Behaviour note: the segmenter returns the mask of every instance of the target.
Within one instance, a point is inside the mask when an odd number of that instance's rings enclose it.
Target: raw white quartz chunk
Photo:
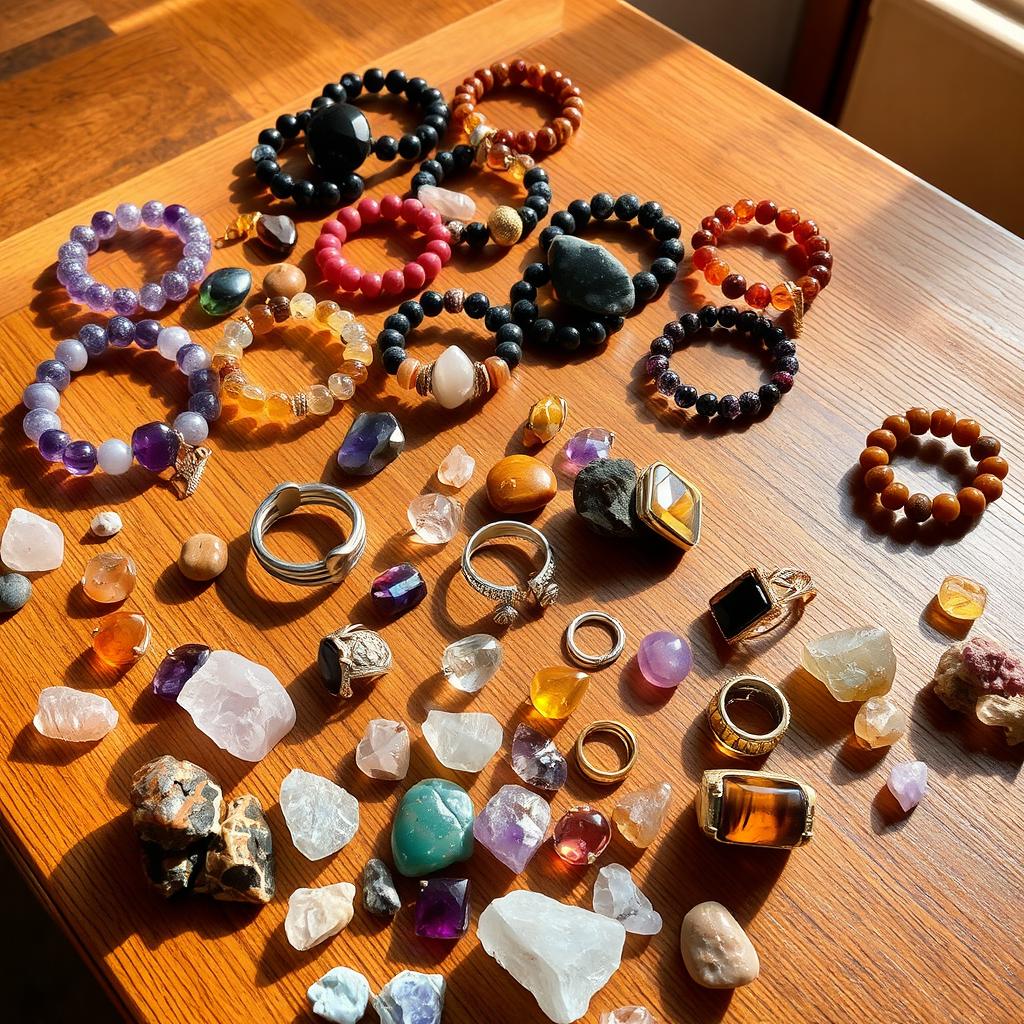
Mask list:
[[[467,194],[429,185],[422,185],[417,192],[417,197],[424,205],[438,211],[444,220],[456,220],[465,224],[470,222],[473,218],[476,208],[474,200]]]
[[[501,746],[503,739],[502,728],[492,714],[477,712],[455,713],[436,710],[430,711],[422,727],[423,735],[441,764],[453,770],[479,772],[484,768]]]
[[[191,716],[196,726],[222,749],[243,760],[258,762],[292,729],[296,717],[295,708],[287,691],[268,668],[227,650],[214,650],[206,661],[187,681],[176,700]]]
[[[355,757],[357,766],[363,773],[372,778],[394,781],[404,779],[408,771],[410,760],[410,741],[407,728],[403,723],[385,719],[373,719],[368,723],[363,736],[356,748]]]
[[[296,848],[310,860],[319,860],[340,850],[352,840],[359,827],[359,801],[344,789],[322,776],[296,768],[291,771],[281,783],[279,799],[284,818]]]
[[[556,1024],[570,1024],[586,1014],[592,997],[605,985],[619,967],[626,931],[619,922],[578,907],[568,906],[541,894],[527,890],[517,890],[493,901],[482,913],[478,923],[478,937],[485,951],[492,957],[535,997],[541,1010]]]
[[[284,927],[289,943],[297,950],[307,950],[337,934],[349,924],[354,914],[353,902],[356,892],[354,885],[346,881],[320,887],[296,889],[290,897]]]
[[[101,538],[108,538],[117,534],[123,527],[122,519],[116,511],[108,510],[96,514],[90,522],[90,532],[95,536]]]
[[[23,508],[15,507],[11,511],[0,542],[0,560],[10,570],[16,572],[46,572],[57,568],[62,564],[64,556],[64,536],[58,524]]]
[[[109,700],[101,695],[81,691],[65,686],[51,686],[43,689],[39,695],[37,712],[33,720],[34,727],[43,735],[50,738],[76,742],[91,742],[101,739],[115,727],[118,721],[118,713]]]
[[[596,879],[593,894],[593,912],[619,921],[629,933],[645,935],[657,935],[662,929],[662,916],[654,911],[650,901],[634,883],[630,871],[622,865],[613,863],[600,868]]]

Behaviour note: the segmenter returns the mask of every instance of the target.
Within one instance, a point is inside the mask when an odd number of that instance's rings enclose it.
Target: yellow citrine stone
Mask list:
[[[642,522],[661,536],[685,550],[696,545],[700,540],[701,520],[701,494],[698,488],[687,480],[679,473],[663,463],[655,462],[645,470],[638,481],[636,492],[636,512]]]
[[[937,597],[939,605],[948,616],[957,620],[971,622],[979,618],[985,610],[987,599],[987,589],[982,585],[966,577],[953,575],[946,577],[940,586]]]
[[[566,399],[559,395],[549,394],[537,401],[530,410],[523,433],[523,443],[528,446],[545,444],[554,438],[561,430],[567,421],[568,405]]]
[[[565,719],[578,707],[586,693],[590,678],[587,673],[560,666],[544,668],[538,671],[533,678],[530,690],[531,700],[536,710],[543,716],[550,719]]]

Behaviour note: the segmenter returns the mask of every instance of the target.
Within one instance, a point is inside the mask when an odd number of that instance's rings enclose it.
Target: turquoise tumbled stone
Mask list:
[[[443,779],[429,778],[414,785],[405,794],[397,810],[392,829],[391,841],[394,864],[399,873],[409,877],[420,877],[469,858],[473,851],[473,832],[474,809],[470,796],[461,786]]]
[[[225,316],[233,312],[242,305],[252,286],[252,277],[250,272],[243,268],[223,268],[210,273],[202,282],[199,292],[200,307],[210,316]]]

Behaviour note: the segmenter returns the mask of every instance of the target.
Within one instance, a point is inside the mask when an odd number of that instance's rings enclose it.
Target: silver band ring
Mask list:
[[[609,614],[598,610],[590,610],[577,615],[569,624],[565,631],[565,643],[572,660],[582,667],[602,668],[611,664],[619,658],[625,648],[626,634],[621,622]],[[593,654],[583,651],[576,642],[576,632],[582,625],[594,623],[608,627],[613,637],[613,645],[607,652],[600,654]]]
[[[300,586],[318,586],[334,584],[344,579],[359,560],[366,546],[366,526],[363,514],[357,503],[344,490],[322,483],[310,483],[306,484],[282,483],[273,490],[254,512],[250,528],[250,541],[253,552],[260,565],[271,575],[280,580]],[[351,519],[352,528],[345,542],[333,548],[319,561],[304,563],[289,563],[278,558],[269,552],[264,543],[264,533],[277,521],[305,505],[322,505],[337,508]]]

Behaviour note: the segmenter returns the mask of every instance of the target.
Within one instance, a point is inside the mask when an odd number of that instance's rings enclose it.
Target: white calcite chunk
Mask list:
[[[76,742],[91,742],[101,739],[115,727],[118,721],[118,713],[109,700],[101,695],[81,691],[65,686],[51,686],[43,689],[39,694],[37,711],[32,723],[39,733],[50,738]]]
[[[651,902],[636,886],[628,869],[614,862],[601,868],[596,879],[593,894],[593,912],[619,921],[629,934],[656,935],[662,930],[662,918],[653,908]]]
[[[176,700],[191,716],[196,726],[222,749],[243,760],[255,762],[261,760],[294,726],[296,715],[293,703],[286,689],[268,668],[227,650],[214,650],[206,661],[187,681]]]
[[[479,918],[477,933],[484,950],[534,996],[545,1015],[557,1024],[570,1024],[587,1014],[591,997],[605,985],[619,967],[626,933],[619,922],[575,906],[568,906],[541,894],[527,890],[516,890],[491,902]]]
[[[356,892],[354,885],[346,881],[320,887],[296,889],[290,897],[284,927],[289,942],[296,950],[305,951],[334,936],[349,924],[354,914],[353,902]]]
[[[825,685],[836,700],[844,702],[865,700],[888,693],[892,686],[896,669],[896,661],[890,634],[884,628],[876,626],[864,626],[843,630],[822,636],[807,643],[802,652],[801,660],[803,667]]]
[[[434,398],[443,408],[453,409],[463,404],[473,397],[475,381],[475,369],[472,361],[460,347],[452,345],[447,347],[434,363],[432,374],[431,390]]]
[[[63,534],[58,524],[23,508],[15,507],[11,511],[0,542],[0,560],[10,570],[16,572],[46,572],[60,567],[63,561],[65,544]]]
[[[430,711],[422,727],[423,735],[441,764],[453,770],[473,772],[479,772],[485,767],[503,743],[503,729],[492,714],[475,712],[457,713],[434,710]]]
[[[284,819],[296,848],[310,860],[322,859],[340,850],[352,840],[359,828],[359,801],[344,789],[322,776],[296,768],[291,771],[281,783],[279,799]]]
[[[346,967],[334,967],[309,987],[307,994],[313,1014],[333,1024],[357,1024],[364,1016],[370,996],[369,984],[361,973]]]
[[[404,779],[408,772],[410,760],[410,741],[407,727],[401,722],[384,719],[373,719],[367,725],[363,737],[356,746],[355,758],[357,766],[363,773],[372,778],[394,781]]]
[[[123,527],[122,519],[116,511],[106,510],[96,514],[90,522],[90,533],[99,538],[109,538],[120,532]]]
[[[475,201],[467,194],[431,185],[422,185],[417,192],[417,197],[424,205],[437,211],[446,220],[456,220],[467,224],[473,219],[476,209]]]

